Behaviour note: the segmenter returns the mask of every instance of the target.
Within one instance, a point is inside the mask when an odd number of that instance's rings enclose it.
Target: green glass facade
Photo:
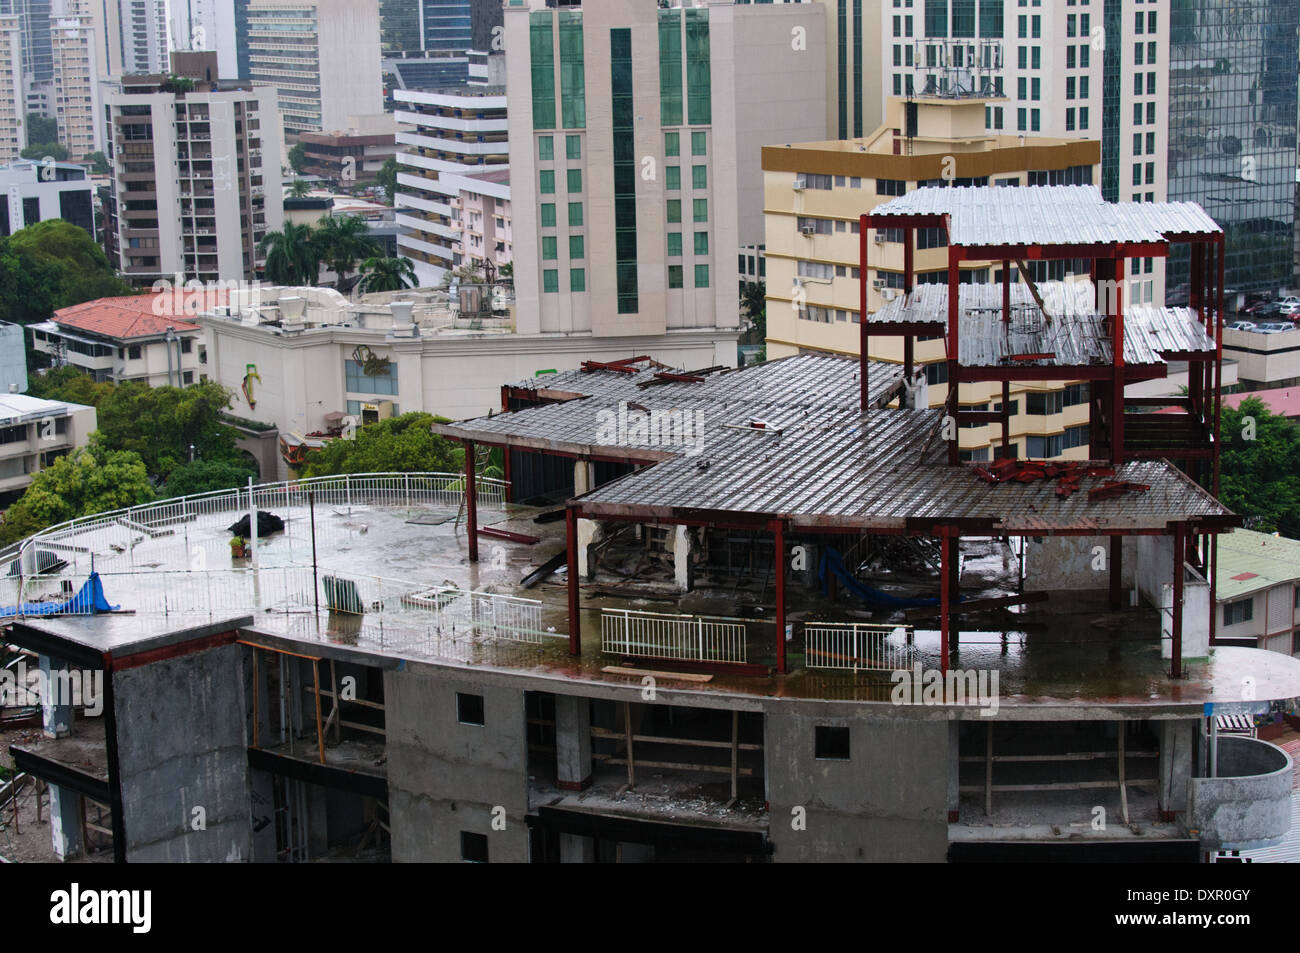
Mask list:
[[[562,124],[565,129],[580,129],[586,127],[585,90],[585,56],[581,13],[562,10],[559,14],[559,32]]]
[[[660,98],[661,102],[661,124],[665,126],[683,125],[683,90],[681,10],[675,9],[659,11]]]
[[[631,30],[624,28],[610,30],[612,121],[614,164],[614,197],[617,309],[619,314],[636,313],[639,309],[636,191],[637,167],[634,144],[635,118]]]
[[[693,125],[710,125],[712,121],[711,114],[711,62],[709,13],[708,9],[688,8],[685,13],[688,124]]]
[[[533,125],[535,129],[554,129],[556,125],[555,90],[555,72],[552,16],[551,12],[535,12],[530,15],[530,53],[532,88]]]

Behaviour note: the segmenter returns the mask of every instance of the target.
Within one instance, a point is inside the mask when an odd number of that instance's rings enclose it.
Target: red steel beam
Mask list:
[[[1123,293],[1126,258],[1115,258],[1114,262],[1115,292],[1115,312],[1113,316],[1112,337],[1114,375],[1112,387],[1112,394],[1111,459],[1116,465],[1124,461],[1124,387],[1125,383],[1124,364],[1124,328],[1123,324],[1124,306]]]
[[[776,648],[777,670],[780,674],[788,674],[785,639],[786,621],[785,580],[786,570],[784,524],[780,520],[773,523],[774,541],[774,551],[776,635]]]
[[[478,562],[478,536],[476,501],[475,446],[473,441],[467,440],[463,442],[465,461],[465,494],[467,514],[467,529],[469,544],[469,561]]]

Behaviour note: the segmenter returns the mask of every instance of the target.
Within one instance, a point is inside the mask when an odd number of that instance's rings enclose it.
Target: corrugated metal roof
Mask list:
[[[1014,355],[1053,354],[1051,359],[1014,362],[1019,366],[1051,366],[1070,367],[1113,364],[1113,353],[1105,315],[1096,311],[1094,284],[1086,280],[1044,283],[1037,286],[1047,312],[1040,309],[1026,284],[1012,284],[1010,321],[1003,321],[1002,286],[995,284],[964,284],[959,287],[960,364],[969,367],[1006,365]],[[1124,357],[1127,364],[1165,364],[1164,354],[1214,353],[1214,345],[1191,309],[1133,305],[1124,310]],[[870,324],[930,323],[946,327],[949,295],[948,285],[929,284],[916,287],[909,295],[896,297],[870,318]]]
[[[1216,571],[1216,598],[1220,601],[1231,600],[1293,580],[1300,581],[1300,541],[1248,530],[1237,530],[1229,534],[1222,534],[1218,543],[1218,557]],[[1248,574],[1248,578],[1241,579],[1233,578]]]
[[[881,227],[890,216],[945,215],[950,217],[949,243],[954,246],[1013,245],[1106,244],[1124,242],[1162,243],[1170,236],[1185,233],[1214,234],[1222,231],[1195,203],[1107,203],[1095,186],[1039,186],[1035,187],[922,187],[876,207],[871,213]]]

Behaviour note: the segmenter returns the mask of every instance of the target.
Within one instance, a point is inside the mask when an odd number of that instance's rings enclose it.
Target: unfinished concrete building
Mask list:
[[[1004,286],[1000,302],[960,284],[917,287],[862,327],[865,334],[946,335],[953,400],[966,380],[1089,380],[1091,460],[961,463],[955,454],[961,407],[928,409],[908,366],[800,355],[741,370],[667,368],[643,354],[503,387],[501,413],[434,428],[465,445],[466,473],[329,477],[174,501],[57,527],[27,541],[9,576],[10,642],[37,656],[44,672],[101,671],[106,701],[99,719],[47,704],[44,740],[12,748],[20,770],[52,784],[56,850],[67,857],[107,836],[118,859],[483,861],[1194,860],[1279,841],[1290,827],[1292,762],[1284,750],[1250,735],[1255,722],[1292,712],[1300,692],[1300,660],[1218,643],[1212,626],[1214,538],[1240,523],[1215,497],[1223,235],[1195,205],[1108,206],[1094,189],[923,189],[863,215],[862,227],[944,228],[952,260],[1088,259],[1093,280],[1070,286]],[[1126,258],[1165,255],[1175,243],[1190,243],[1196,278],[1188,309],[1126,308],[1122,282]],[[1193,362],[1191,394],[1154,426],[1124,394],[1125,383],[1160,377],[1172,360]],[[504,480],[484,475],[489,448],[501,449]]]

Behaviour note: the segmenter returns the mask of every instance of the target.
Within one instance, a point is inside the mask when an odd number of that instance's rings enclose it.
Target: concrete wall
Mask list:
[[[242,669],[239,646],[229,645],[112,673],[127,860],[135,862],[198,862],[249,861],[252,851]],[[205,829],[194,830],[196,808],[203,808]]]
[[[1026,591],[1067,589],[1090,590],[1103,590],[1108,588],[1111,547],[1109,537],[1051,537],[1033,538],[1025,538],[1025,587]],[[1121,576],[1125,590],[1133,588],[1137,558],[1137,545],[1133,537],[1125,537],[1123,544]],[[1103,558],[1099,562],[1094,551],[1099,545],[1103,550]]]
[[[1285,751],[1269,743],[1245,737],[1221,736],[1218,740],[1218,778],[1192,778],[1190,823],[1199,833],[1204,849],[1249,849],[1277,843],[1290,829],[1292,760]]]
[[[473,680],[431,676],[411,671],[384,671],[392,857],[393,862],[460,862],[462,831],[488,835],[489,862],[526,862],[529,856],[525,816],[527,812],[526,730],[523,692],[519,689],[489,687]],[[484,701],[484,726],[460,724],[457,717],[457,692],[481,695]],[[494,830],[494,807],[504,822],[505,830]]]
[[[949,760],[955,756],[955,737],[944,720],[819,716],[779,711],[769,713],[765,720],[765,755],[774,861],[944,861],[948,845]],[[850,761],[816,760],[814,730],[817,725],[850,726]],[[792,826],[796,806],[806,810],[806,830],[795,830]]]

